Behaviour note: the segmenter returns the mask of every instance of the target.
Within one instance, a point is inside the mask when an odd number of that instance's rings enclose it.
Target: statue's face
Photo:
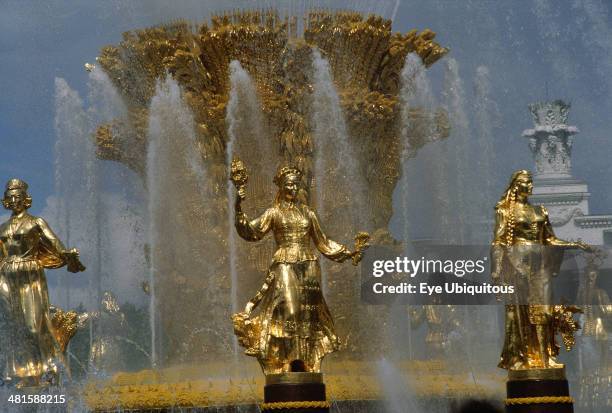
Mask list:
[[[282,188],[283,195],[286,200],[291,201],[295,200],[297,196],[299,187],[299,177],[295,176],[290,176],[285,179]]]
[[[5,208],[9,209],[15,213],[19,213],[23,212],[26,208],[26,201],[27,195],[24,191],[17,189],[11,190],[5,192],[4,200]]]
[[[517,195],[524,198],[532,194],[533,184],[531,176],[527,175],[522,175],[517,178],[516,184],[517,186]]]

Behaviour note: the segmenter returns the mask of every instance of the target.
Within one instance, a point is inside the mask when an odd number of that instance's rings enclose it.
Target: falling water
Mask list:
[[[226,119],[228,127],[229,143],[232,155],[239,155],[241,159],[252,158],[252,162],[258,162],[265,171],[266,175],[272,175],[274,167],[269,167],[268,157],[274,158],[274,149],[271,139],[267,136],[263,114],[255,83],[247,72],[237,60],[232,60],[230,64],[230,89]],[[253,173],[262,173],[256,168],[251,168]]]
[[[593,57],[596,65],[595,69],[600,77],[601,81],[608,85],[608,92],[612,91],[612,59],[612,45],[610,41],[612,37],[612,31],[609,21],[610,11],[604,2],[592,0],[574,0],[574,6],[576,11],[582,13],[586,19],[585,29],[583,33],[583,38],[584,46],[590,53]]]
[[[88,98],[90,105],[89,111],[95,119],[97,125],[101,122],[109,122],[116,119],[123,119],[127,114],[127,107],[108,75],[100,67],[95,66],[89,74],[89,96]]]
[[[226,159],[228,170],[234,157],[242,160],[247,168],[249,175],[249,182],[247,186],[247,199],[243,207],[255,205],[257,215],[271,202],[272,192],[272,178],[277,161],[277,157],[270,136],[266,132],[263,115],[257,93],[256,86],[246,70],[242,67],[239,61],[235,60],[230,63],[230,90],[226,116],[226,122],[228,126],[228,142],[226,152]],[[236,232],[233,225],[235,210],[233,185],[227,184],[228,212],[228,232],[231,290],[231,313],[237,313],[246,293],[252,294],[256,286],[249,284],[249,280],[239,278],[239,267],[243,269],[247,262],[244,251],[238,251]],[[234,338],[235,351],[238,352],[238,344]],[[250,279],[257,279],[252,274],[248,274]]]
[[[56,196],[48,200],[43,216],[49,219],[51,225],[68,247],[79,247],[82,262],[88,267],[85,273],[77,275],[68,273],[64,268],[58,271],[61,275],[59,288],[51,288],[51,302],[66,309],[74,309],[82,304],[90,311],[98,311],[102,289],[110,289],[116,292],[121,301],[136,304],[143,298],[135,286],[135,280],[142,276],[144,266],[143,253],[142,219],[132,205],[138,186],[143,187],[137,176],[126,168],[97,160],[93,136],[94,126],[127,116],[126,108],[107,76],[99,69],[90,72],[88,86],[88,108],[77,93],[62,79],[56,79],[55,128],[57,139],[55,146],[55,180]],[[101,331],[93,329],[94,323],[89,323],[89,347],[101,336],[114,336],[117,331]],[[132,194],[131,200],[125,196],[125,191]]]
[[[455,59],[449,57],[445,62],[444,84],[442,94],[444,107],[448,113],[450,125],[450,136],[448,141],[442,142],[447,161],[446,174],[444,178],[447,182],[449,200],[454,210],[449,219],[456,232],[452,240],[459,244],[469,241],[469,228],[473,227],[475,216],[473,212],[473,203],[469,203],[465,193],[471,189],[467,186],[468,178],[468,152],[471,135],[469,121],[465,111],[466,103],[463,83],[459,75],[459,67]]]
[[[484,66],[478,66],[474,81],[476,137],[478,150],[475,154],[479,155],[477,164],[480,171],[482,191],[479,192],[482,199],[476,203],[481,206],[477,212],[479,216],[484,217],[480,226],[480,231],[483,236],[489,237],[492,231],[491,208],[495,201],[493,190],[493,166],[495,163],[495,152],[493,148],[493,129],[499,122],[500,114],[496,103],[492,98],[489,75],[489,69]]]
[[[336,88],[333,82],[329,63],[320,53],[318,49],[313,49],[313,65],[314,69],[313,94],[313,113],[312,118],[315,149],[315,163],[316,203],[318,213],[324,217],[331,213],[331,204],[338,208],[338,196],[343,190],[350,191],[348,212],[352,217],[351,225],[354,229],[356,224],[367,225],[367,216],[362,206],[367,205],[365,195],[364,179],[359,167],[354,147],[349,140],[346,123]]]
[[[81,258],[90,269],[88,280],[93,280],[99,277],[99,258],[96,252],[99,246],[98,231],[94,220],[97,209],[95,194],[95,150],[91,137],[91,121],[77,92],[72,89],[64,79],[56,78],[55,83],[56,94],[55,103],[55,129],[57,138],[55,146],[55,188],[58,199],[56,213],[58,220],[56,229],[67,247],[78,247],[81,252]],[[87,297],[83,286],[75,287],[81,283],[78,277],[63,270],[64,284],[62,288],[65,295],[64,306],[68,308],[81,302],[88,303],[95,300],[94,296]],[[71,298],[70,293],[80,295],[77,299]]]
[[[576,78],[578,69],[571,50],[563,41],[565,37],[563,30],[559,23],[560,13],[560,9],[554,1],[546,0],[535,0],[533,4],[534,12],[537,19],[537,29],[543,44],[544,57],[548,59],[550,69],[562,82],[563,88],[568,88]]]
[[[92,295],[96,299],[91,303],[99,312],[103,291],[111,291],[122,303],[127,302],[139,306],[143,304],[146,298],[141,285],[147,274],[146,270],[147,266],[144,254],[146,239],[142,234],[147,231],[143,214],[146,209],[145,195],[141,177],[123,165],[101,161],[97,161],[95,169],[96,181],[96,212],[93,218],[97,229],[97,242],[100,247],[96,249],[99,276],[91,280]],[[96,66],[89,74],[88,86],[89,90],[88,100],[89,106],[87,113],[94,125],[109,125],[117,144],[125,147],[129,144],[126,137],[134,135],[126,132],[128,113],[126,105],[107,74],[100,68]],[[126,332],[114,331],[115,326],[111,327],[99,322],[90,322],[89,326],[90,336],[90,347],[95,341],[109,337],[118,337]],[[105,370],[108,366],[90,365],[94,372],[104,375],[113,373]],[[132,344],[134,348],[141,346]],[[123,124],[123,129],[118,126]]]
[[[409,110],[412,107],[422,107],[430,111],[434,109],[434,98],[431,91],[431,87],[421,60],[417,55],[409,54],[406,59],[401,75],[400,101],[402,106],[401,111],[401,127],[400,131],[402,143],[403,174],[401,182],[402,205],[400,209],[404,246],[407,250],[412,237],[410,218],[410,193],[417,193],[411,185],[412,172],[410,168],[410,162],[406,162],[408,158],[414,156],[414,151],[410,146],[410,132],[412,128],[412,121]],[[413,342],[411,320],[407,318],[407,338],[408,356],[411,360],[413,353]],[[385,370],[381,365],[381,373]]]
[[[135,285],[134,281],[141,280],[145,266],[144,260],[143,219],[142,215],[144,192],[141,177],[123,165],[106,162],[97,162],[96,168],[97,196],[98,213],[97,218],[97,226],[101,234],[102,248],[98,251],[104,266],[104,280],[100,280],[99,289],[111,289],[122,301],[139,302],[143,291]],[[89,103],[88,114],[94,125],[110,125],[116,142],[124,147],[130,144],[125,137],[131,135],[118,127],[117,124],[127,125],[128,109],[108,75],[101,69],[96,66],[89,74]]]
[[[438,138],[434,121],[435,100],[425,68],[420,57],[413,53],[409,53],[406,58],[400,79],[401,124],[400,129],[404,159],[414,156],[417,148],[411,147],[410,141],[414,132],[424,134],[428,142],[433,142]],[[447,196],[448,189],[445,177],[446,161],[439,144],[424,148],[420,157],[427,172],[424,174],[422,169],[418,172],[423,179],[428,181],[427,189],[432,197],[431,203],[435,206],[429,216],[433,233],[428,236],[445,240],[449,239],[452,227],[449,220],[450,213]],[[405,213],[403,225],[404,239],[409,240],[412,236],[408,233],[412,229],[408,213],[411,208],[410,194],[416,193],[414,186],[418,183],[413,181],[414,177],[409,173],[410,167],[409,162],[405,162],[406,166],[402,180],[403,204],[402,209]],[[420,108],[420,116],[415,118],[412,111]]]
[[[160,300],[163,285],[174,277],[205,276],[201,274],[193,274],[195,269],[203,270],[211,266],[207,259],[211,257],[205,251],[203,220],[198,215],[198,210],[205,202],[205,193],[202,183],[206,182],[204,170],[198,157],[199,153],[196,140],[193,116],[184,103],[179,85],[170,75],[164,80],[158,82],[154,96],[151,101],[148,130],[147,171],[147,184],[149,192],[150,297],[150,311],[152,358],[154,365],[162,360],[163,350],[160,337],[160,306],[172,304]]]
[[[97,124],[110,121],[126,112],[126,109],[109,79],[102,69],[96,67],[89,74],[89,97],[90,107],[88,113],[91,120]],[[90,280],[90,289],[94,307],[96,311],[100,310],[100,300],[102,296],[102,253],[103,249],[101,231],[108,229],[108,223],[103,223],[102,213],[100,210],[100,198],[99,193],[100,189],[99,180],[100,176],[96,176],[96,180],[97,186],[95,194],[96,200],[96,210],[93,218],[97,229],[96,234],[97,247],[96,250],[96,266],[95,271],[98,276]],[[94,323],[89,323],[90,349],[94,342],[94,336],[98,337],[104,334],[113,334],[116,332],[110,332],[94,331]],[[99,172],[101,165],[96,165],[96,172]],[[107,264],[115,260],[106,260]]]
[[[430,117],[435,107],[435,99],[431,89],[431,85],[426,73],[426,69],[419,55],[410,52],[406,57],[404,65],[401,74],[401,83],[400,98],[403,104],[402,111],[402,127],[401,131],[403,139],[407,139],[411,121],[408,110],[412,107],[420,107],[427,110],[424,115]],[[433,127],[429,133],[433,136]]]
[[[477,234],[481,244],[487,243],[492,235],[493,227],[492,207],[495,203],[494,184],[494,178],[495,152],[493,148],[493,130],[499,123],[500,114],[496,103],[492,97],[489,75],[489,69],[485,66],[478,66],[474,81],[474,114],[476,134],[475,145],[477,150],[472,152],[477,156],[475,163],[479,172],[478,183],[480,189],[475,195],[476,214],[480,219]],[[484,306],[483,310],[488,311],[489,317],[488,321],[491,328],[484,330],[493,332],[493,336],[486,340],[480,340],[480,342],[486,342],[495,348],[499,348],[499,334],[496,338],[495,333],[500,331],[499,320],[500,307]]]
[[[366,202],[364,180],[359,168],[354,148],[349,140],[346,123],[335,84],[333,82],[329,62],[322,57],[318,49],[313,49],[313,67],[314,71],[313,86],[312,119],[314,147],[314,159],[315,205],[323,225],[327,222],[334,222],[337,227],[345,229],[342,234],[331,234],[331,236],[347,240],[355,231],[367,228]],[[321,266],[321,282],[323,293],[327,294],[330,287],[330,280],[328,275],[331,271],[331,264],[322,259]]]

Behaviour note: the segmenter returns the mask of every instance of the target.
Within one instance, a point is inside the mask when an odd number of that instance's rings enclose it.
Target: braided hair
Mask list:
[[[517,181],[519,177],[527,177],[531,178],[531,173],[527,170],[518,170],[512,174],[509,185],[497,204],[495,208],[496,212],[503,210],[508,210],[508,215],[504,232],[503,240],[502,241],[503,245],[509,246],[513,245],[514,241],[515,224],[516,224],[514,212],[515,208],[518,188]]]

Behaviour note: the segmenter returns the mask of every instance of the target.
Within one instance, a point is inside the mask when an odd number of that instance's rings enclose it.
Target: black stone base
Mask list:
[[[539,380],[509,380],[507,383],[507,399],[542,397],[569,397],[569,387],[566,379],[548,380],[543,379]],[[505,409],[506,413],[573,413],[573,403],[540,403],[518,404],[507,404]]]
[[[280,382],[282,383],[266,384],[264,388],[264,403],[305,402],[326,402],[326,396],[325,385],[321,382],[302,382],[296,383]],[[290,408],[269,410],[275,413],[328,413],[330,408],[308,407],[292,407]]]

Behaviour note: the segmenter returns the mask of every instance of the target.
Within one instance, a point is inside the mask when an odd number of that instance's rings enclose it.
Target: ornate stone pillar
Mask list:
[[[529,140],[529,147],[533,155],[535,166],[533,170],[534,178],[534,189],[531,201],[534,205],[543,204],[548,210],[551,222],[558,236],[565,239],[576,239],[582,236],[574,224],[574,219],[589,214],[589,195],[587,183],[573,178],[571,167],[571,153],[574,136],[579,132],[577,127],[568,125],[568,113],[571,105],[559,99],[551,102],[539,102],[528,105],[534,121],[534,128],[526,130],[521,134]]]
[[[571,152],[573,140],[573,136],[579,132],[575,126],[568,126],[567,121],[570,104],[557,100],[552,102],[540,102],[528,105],[534,119],[534,128],[525,130],[523,136],[529,138],[529,146],[533,155],[535,163],[534,177],[538,179],[555,178],[571,178]]]

